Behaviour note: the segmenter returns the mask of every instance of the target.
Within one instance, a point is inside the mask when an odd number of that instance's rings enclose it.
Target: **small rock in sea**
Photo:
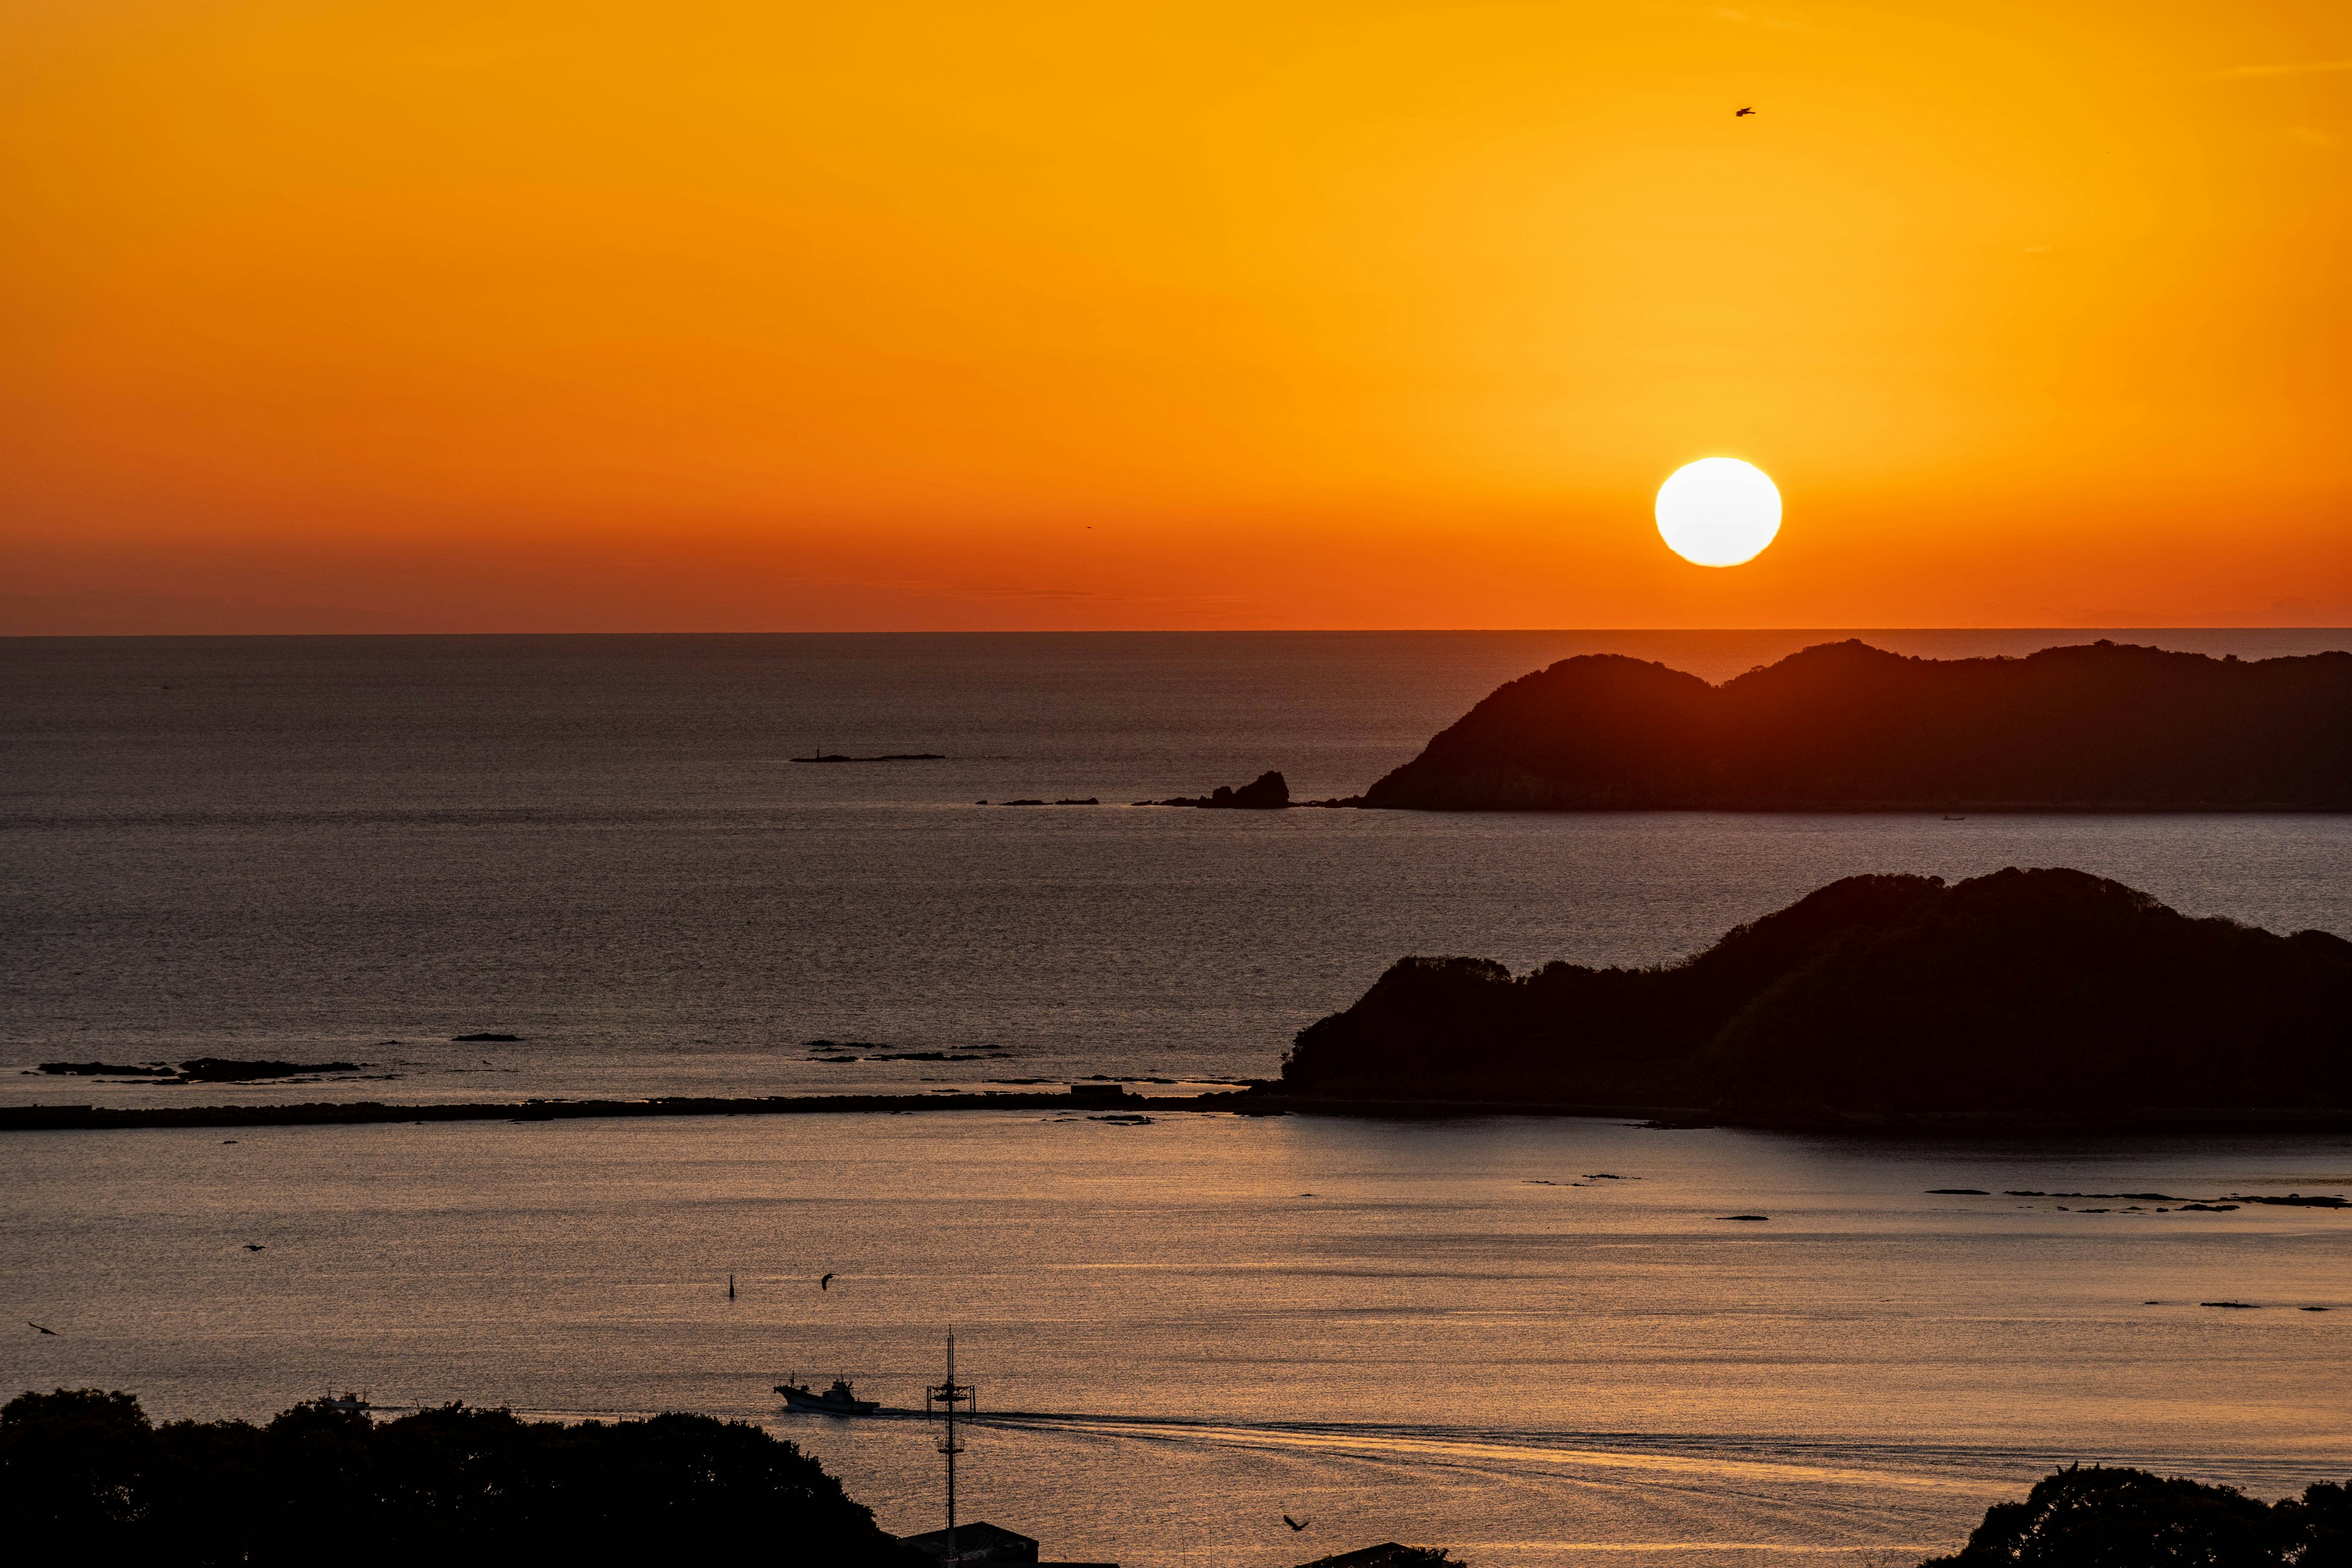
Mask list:
[[[1286,782],[1279,772],[1268,771],[1248,784],[1240,787],[1218,786],[1210,795],[1198,797],[1173,797],[1164,800],[1140,802],[1137,805],[1221,809],[1284,809],[1290,805]]]
[[[513,1034],[483,1032],[469,1034],[452,1037],[454,1043],[520,1043],[523,1037]]]
[[[2325,1312],[2331,1310],[2325,1306],[2304,1306],[2298,1310],[2309,1312]]]
[[[1986,1190],[1979,1189],[1951,1188],[1927,1190],[1929,1195],[1990,1195]]]
[[[2240,1205],[2234,1204],[2186,1203],[2179,1205],[2179,1212],[2220,1213],[2235,1211]]]
[[[2143,1300],[2143,1305],[2152,1305],[2162,1304],[2159,1300]]]
[[[2038,1190],[2005,1190],[2003,1195],[2026,1196],[2037,1196],[2049,1195]]]
[[[1046,804],[1044,800],[1036,798],[1012,799],[1002,804],[1007,806],[1042,806]]]
[[[2255,1304],[2234,1300],[2215,1300],[2200,1302],[2200,1307],[2236,1310],[2259,1310]]]
[[[1720,1220],[1748,1222],[1758,1222],[1768,1221],[1769,1216],[1757,1214],[1741,1214],[1716,1217]]]
[[[1584,1173],[1584,1180],[1615,1180],[1634,1179],[1610,1173]]]

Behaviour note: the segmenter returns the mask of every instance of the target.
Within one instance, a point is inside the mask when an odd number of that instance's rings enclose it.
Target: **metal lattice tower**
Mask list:
[[[943,1415],[946,1429],[936,1444],[946,1463],[947,1563],[959,1562],[956,1545],[956,1457],[964,1451],[957,1433],[958,1406],[968,1405],[976,1415],[976,1392],[973,1385],[957,1383],[955,1368],[955,1340],[951,1332],[947,1341],[947,1370],[944,1383],[925,1387],[926,1419]]]

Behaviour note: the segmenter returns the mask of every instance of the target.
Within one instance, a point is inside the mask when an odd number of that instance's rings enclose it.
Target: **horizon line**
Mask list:
[[[844,628],[793,630],[573,630],[129,632],[21,633],[0,631],[0,644],[128,641],[377,640],[870,637],[1024,637],[1028,638],[1307,637],[1685,637],[1901,634],[1972,635],[2156,633],[2160,634],[2341,634],[2352,639],[2352,626],[2316,624],[2064,624],[1987,626],[1812,625],[1691,626],[1319,627],[967,628]]]

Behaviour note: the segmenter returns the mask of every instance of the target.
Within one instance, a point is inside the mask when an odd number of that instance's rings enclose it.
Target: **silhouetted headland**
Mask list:
[[[1899,656],[1852,640],[1813,647],[1717,686],[1659,664],[1615,655],[1578,656],[1503,686],[1352,803],[1360,806],[1441,810],[1731,809],[1736,810],[2352,810],[2352,652],[2248,661],[2108,643],[2046,649],[2024,658],[1929,659]]]
[[[1918,876],[1861,876],[1836,881],[1678,963],[1650,969],[1594,969],[1556,962],[1516,979],[1498,963],[1462,956],[1401,960],[1353,1006],[1301,1030],[1283,1068],[1282,1092],[1322,1100],[1697,1105],[1764,1121],[1835,1112],[2113,1113],[2146,1110],[2342,1110],[2352,1107],[2352,942],[2317,931],[2284,937],[2219,919],[2189,919],[2133,889],[2077,871],[2010,869],[1953,884]]]
[[[1291,803],[1286,777],[1278,771],[1267,771],[1247,784],[1237,787],[1218,785],[1210,795],[1137,802],[1138,805],[1150,805],[1214,809],[1286,809]]]
[[[286,1410],[267,1423],[177,1421],[155,1426],[130,1394],[64,1390],[23,1394],[0,1409],[0,1511],[21,1562],[304,1563],[327,1558],[368,1563],[797,1562],[919,1567],[929,1560],[887,1533],[812,1457],[754,1426],[693,1415],[565,1425],[452,1405],[377,1422],[353,1402],[317,1401]]]

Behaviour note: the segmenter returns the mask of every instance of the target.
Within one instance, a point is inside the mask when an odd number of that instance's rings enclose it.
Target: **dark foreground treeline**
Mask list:
[[[1354,1006],[1301,1030],[1282,1071],[1286,1092],[1328,1099],[1641,1104],[1733,1109],[1825,1106],[1840,1110],[2016,1112],[2352,1107],[2352,942],[2317,931],[2284,937],[2217,919],[2189,919],[2133,889],[2074,870],[2008,870],[1952,884],[1916,875],[1849,877],[1734,931],[1690,960],[1656,969],[1594,969],[1557,962],[1517,979],[1496,963],[1465,958],[1410,958],[1394,964]]]
[[[2267,1504],[2235,1490],[2126,1468],[2070,1467],[2043,1479],[2022,1502],[1994,1505],[1960,1553],[1931,1560],[1921,1568],[2346,1568],[2352,1563],[2352,1486],[2326,1482],[2309,1486],[2303,1497]]]
[[[520,1421],[508,1412],[452,1405],[383,1422],[318,1403],[295,1406],[260,1426],[240,1422],[152,1424],[131,1394],[62,1390],[20,1395],[0,1409],[0,1526],[14,1561],[194,1563],[656,1562],[709,1557],[730,1562],[913,1565],[923,1561],[885,1532],[812,1458],[752,1426],[688,1415],[572,1426]]]

